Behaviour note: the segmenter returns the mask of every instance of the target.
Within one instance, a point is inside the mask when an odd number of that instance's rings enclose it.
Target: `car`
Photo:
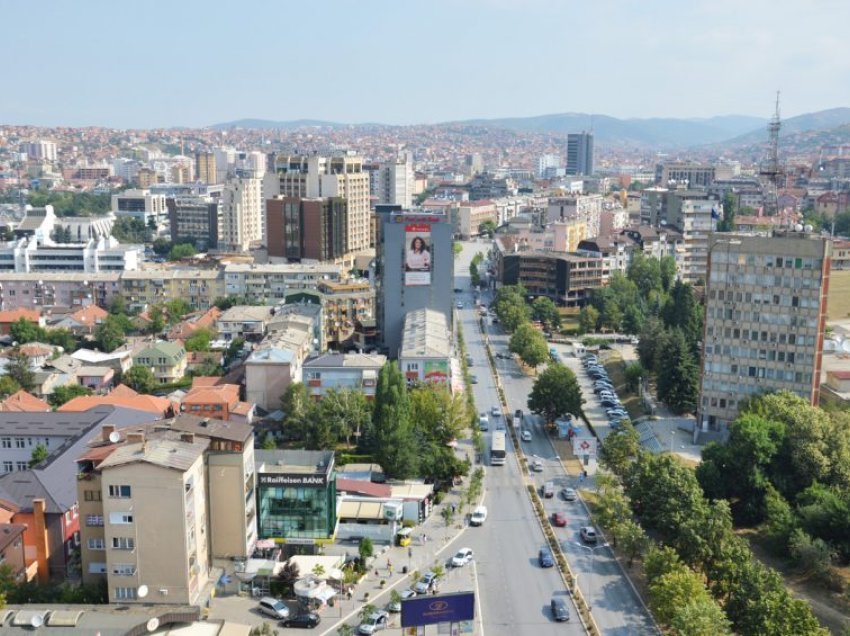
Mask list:
[[[532,440],[532,434],[530,430],[526,429],[524,429],[521,434],[521,437],[522,441],[527,442],[531,442]]]
[[[615,407],[620,405],[620,402],[615,398],[603,398],[601,401],[601,405],[604,407]]]
[[[569,621],[570,617],[568,606],[564,598],[556,597],[551,599],[550,606],[553,619],[559,622]]]
[[[435,589],[438,583],[438,577],[434,572],[430,571],[424,574],[414,586],[413,589],[417,594],[426,594]]]
[[[470,562],[473,558],[473,551],[469,548],[462,548],[451,558],[451,567],[462,567]]]
[[[488,431],[489,429],[489,418],[485,415],[484,417],[480,417],[479,420],[479,430],[484,431]]]
[[[599,370],[589,371],[588,375],[595,380],[604,379],[608,379],[607,374],[603,371]]]
[[[554,559],[551,550],[547,547],[543,547],[539,549],[538,558],[538,562],[541,568],[545,568],[554,567]]]
[[[478,379],[476,375],[472,374],[471,376],[470,374],[470,380],[471,384],[476,384],[478,383]]]
[[[564,500],[570,502],[577,500],[577,494],[576,490],[570,487],[566,487],[561,490],[561,495]]]
[[[584,543],[597,543],[598,536],[595,530],[592,526],[584,526],[580,528],[580,537]]]
[[[310,628],[315,628],[319,624],[321,620],[318,614],[310,612],[301,613],[279,622],[280,626],[285,627]]]
[[[624,408],[620,407],[607,408],[606,412],[609,418],[614,417],[623,417],[628,416],[628,412]]]
[[[612,383],[609,379],[598,379],[593,382],[594,387],[606,388],[613,389],[614,387]]]
[[[486,506],[477,506],[473,512],[470,517],[470,526],[482,526],[486,520],[488,512]]]
[[[474,364],[473,357],[470,355],[472,354],[466,354],[466,361],[467,365],[471,366]]]
[[[387,611],[382,610],[378,610],[369,615],[365,621],[359,625],[358,630],[359,633],[365,635],[370,635],[387,627],[389,622],[389,615]]]
[[[616,394],[613,391],[609,389],[605,389],[601,391],[600,391],[598,395],[599,395],[600,399],[612,398],[615,399],[617,398]]]
[[[531,468],[532,472],[543,472],[544,468],[543,464],[541,460],[536,460],[532,463]]]
[[[502,414],[499,406],[493,406],[491,409],[491,415],[494,417],[501,417]]]
[[[395,613],[401,613],[402,601],[415,597],[417,595],[412,589],[408,588],[403,590],[399,593],[400,599],[396,602],[391,601],[387,607],[387,611]]]
[[[276,619],[285,619],[289,617],[290,613],[289,607],[282,600],[271,597],[264,597],[260,599],[257,610],[261,613]]]
[[[555,512],[552,517],[552,522],[554,526],[559,527],[565,527],[567,524],[567,519],[564,513],[560,512]]]
[[[514,414],[514,419],[519,422],[521,423],[523,419],[524,415],[522,410],[521,409],[517,409]]]
[[[456,306],[458,310],[459,309],[463,309],[464,307],[464,303],[462,302],[457,302]]]
[[[463,291],[462,289],[458,288],[454,288],[454,293],[462,293]]]
[[[631,336],[629,339],[629,344],[636,345],[640,344],[639,343],[639,338],[636,336]]]
[[[497,359],[501,359],[510,360],[512,356],[511,355],[510,353],[504,352],[498,352],[494,355]]]

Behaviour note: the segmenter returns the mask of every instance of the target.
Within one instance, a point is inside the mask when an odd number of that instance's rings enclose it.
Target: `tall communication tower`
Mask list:
[[[769,191],[765,197],[765,212],[769,215],[776,214],[778,210],[778,190],[781,179],[781,171],[779,163],[779,135],[781,127],[780,110],[780,92],[777,90],[774,116],[768,124],[769,139],[768,144],[768,155],[766,164],[760,173],[768,182]]]

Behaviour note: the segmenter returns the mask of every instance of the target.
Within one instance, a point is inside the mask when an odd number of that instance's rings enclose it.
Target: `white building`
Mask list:
[[[130,189],[117,194],[112,195],[112,210],[116,216],[127,216],[141,220],[148,226],[155,223],[158,228],[167,224],[168,220],[168,213],[165,194],[151,194],[150,190]]]
[[[57,145],[54,141],[40,140],[23,143],[21,147],[21,152],[26,154],[29,158],[50,161],[57,161]]]
[[[555,154],[545,154],[538,159],[537,170],[537,176],[541,178],[547,178],[547,171],[557,171],[557,169],[561,168],[561,157]]]
[[[404,209],[410,209],[413,202],[415,182],[413,166],[409,154],[405,153],[391,162],[383,163],[377,173],[378,182],[377,187],[378,202],[382,204],[390,204],[399,205]]]
[[[249,177],[233,177],[228,179],[222,192],[221,209],[221,232],[218,243],[219,249],[227,251],[244,252],[249,250],[252,243],[260,243],[264,238],[264,208],[262,196],[262,179]]]

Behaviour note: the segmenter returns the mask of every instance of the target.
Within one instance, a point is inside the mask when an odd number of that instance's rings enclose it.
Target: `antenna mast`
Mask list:
[[[780,177],[782,172],[779,165],[779,133],[781,128],[780,109],[780,90],[776,94],[775,113],[768,125],[768,150],[767,165],[760,171],[760,175],[766,178],[772,191],[768,193],[765,199],[765,210],[768,215],[772,215],[778,213],[778,192]]]

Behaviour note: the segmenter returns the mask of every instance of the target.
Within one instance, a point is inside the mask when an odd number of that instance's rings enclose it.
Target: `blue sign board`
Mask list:
[[[402,628],[421,626],[442,623],[453,623],[474,620],[475,596],[474,592],[455,593],[416,597],[401,601],[401,624]]]

